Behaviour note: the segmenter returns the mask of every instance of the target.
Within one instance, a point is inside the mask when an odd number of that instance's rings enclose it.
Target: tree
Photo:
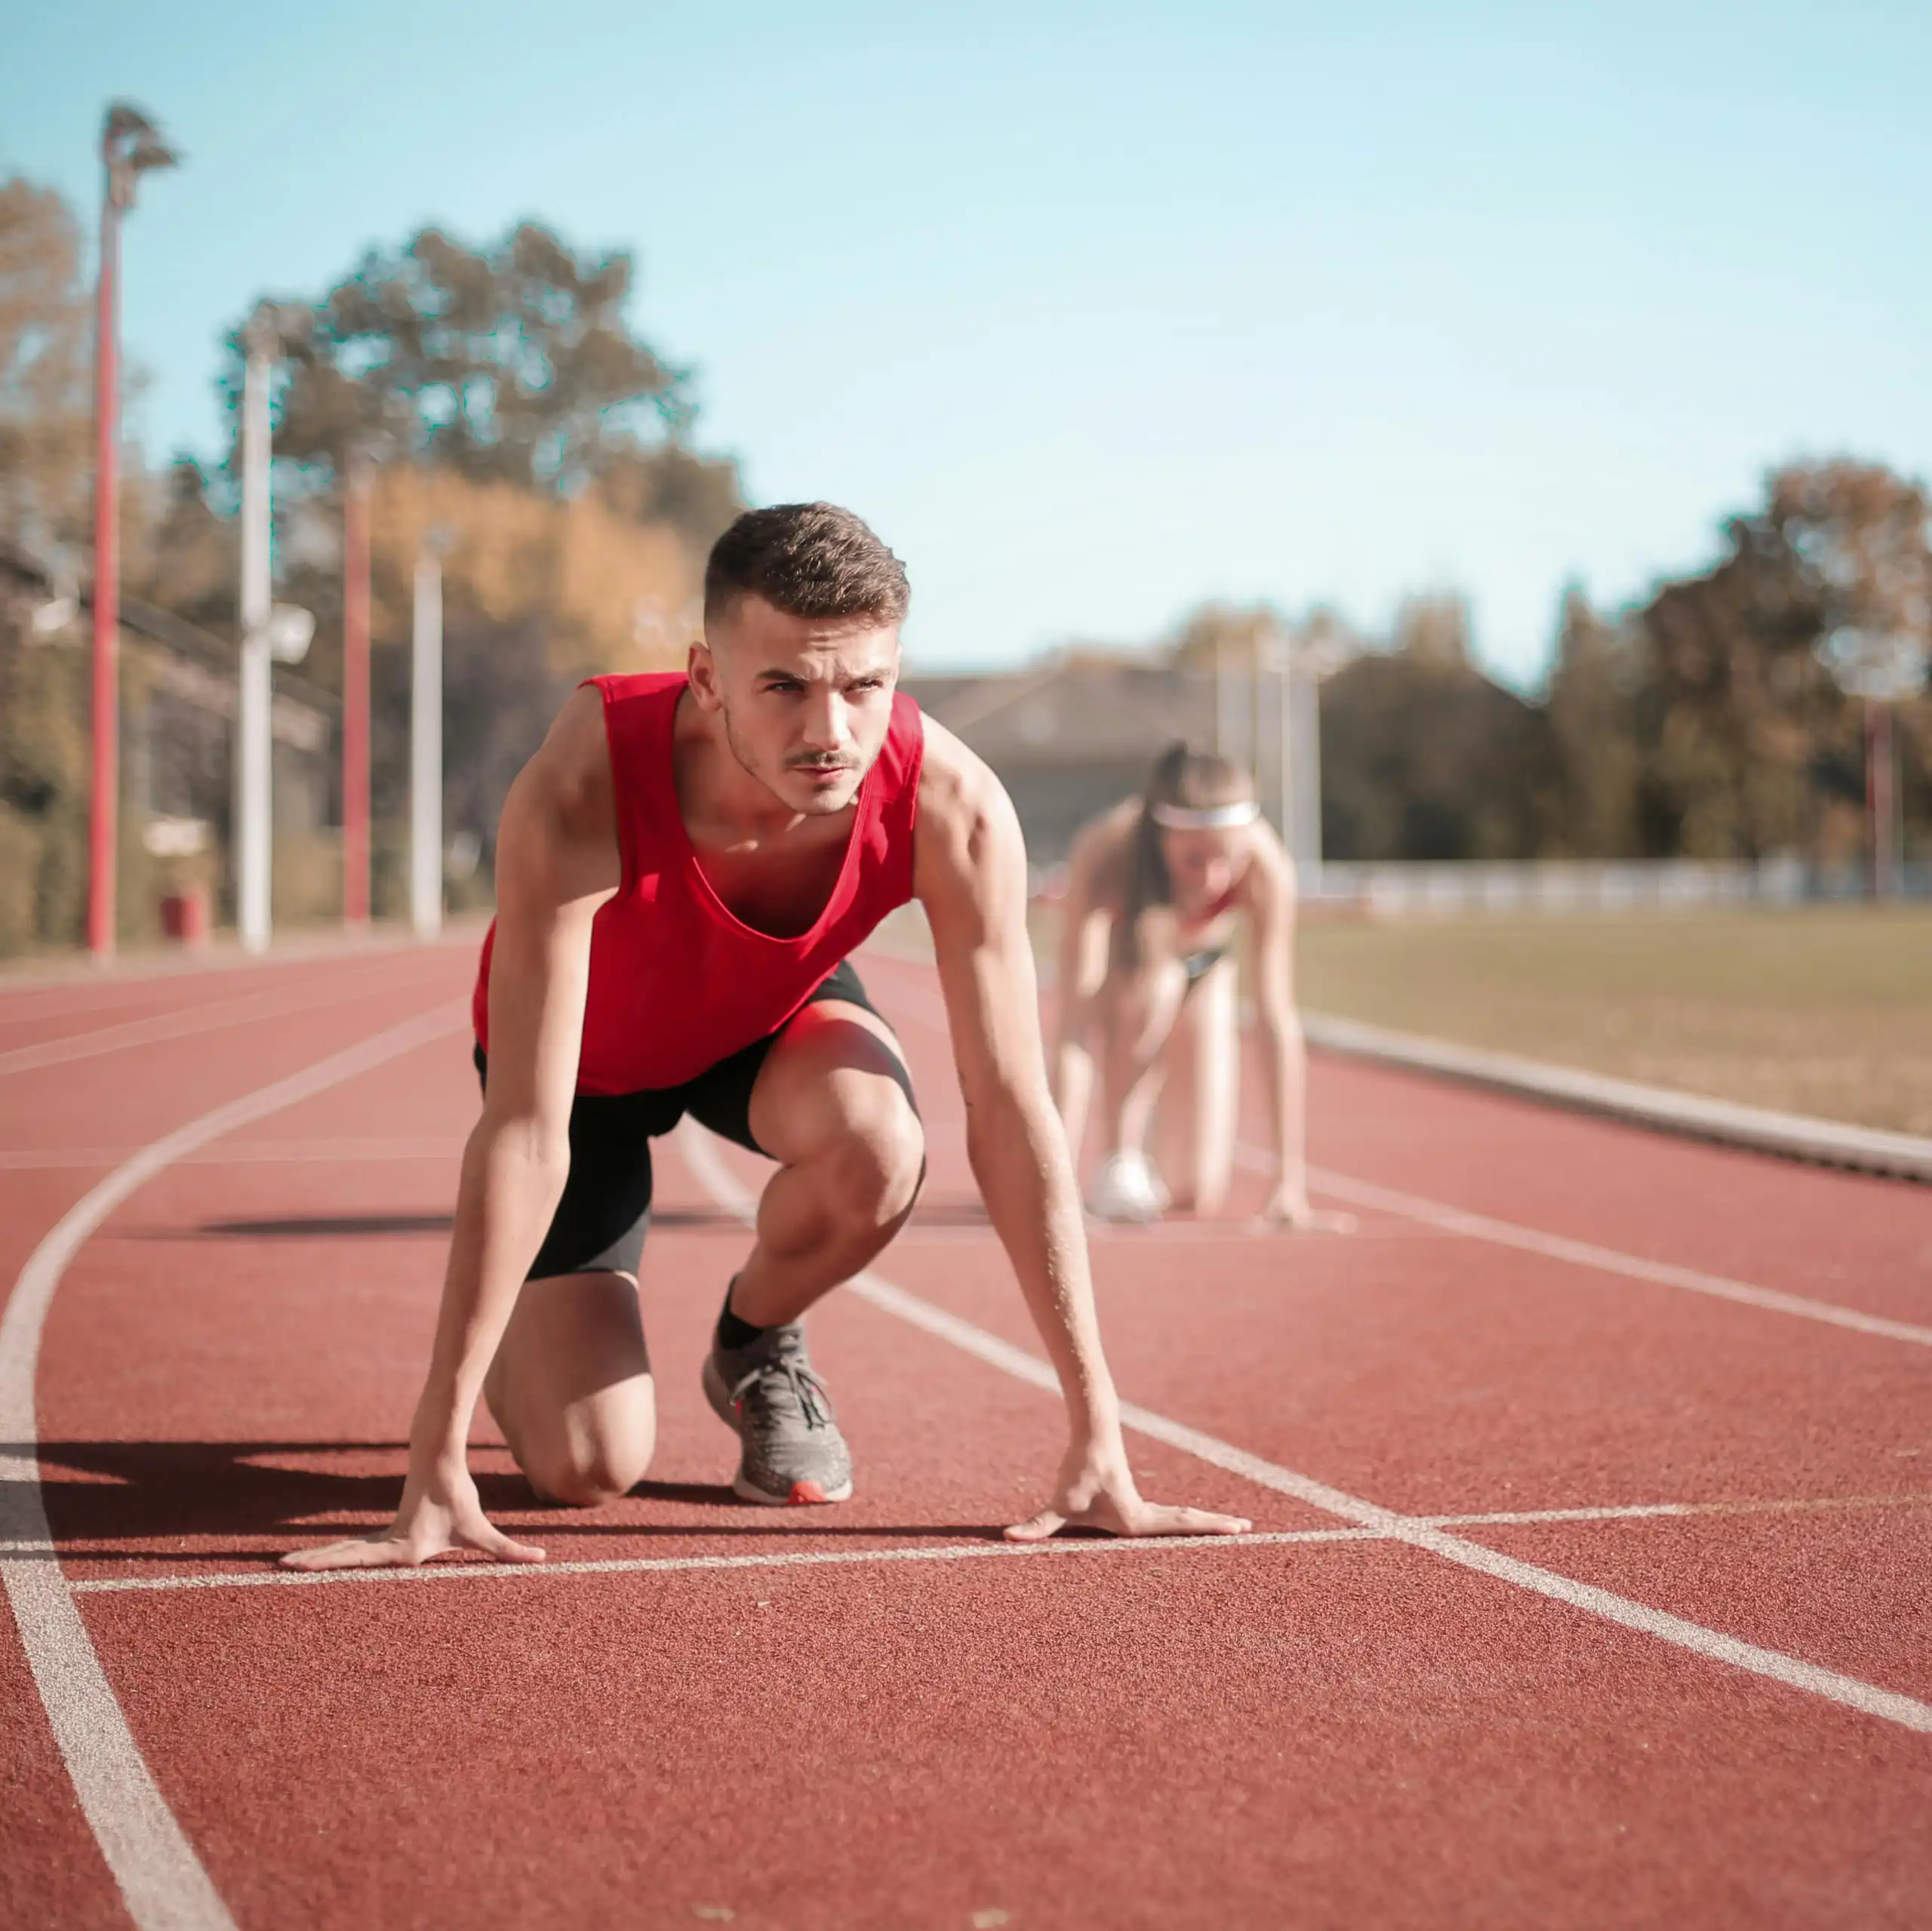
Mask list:
[[[1288,626],[1281,615],[1270,605],[1236,606],[1211,601],[1198,607],[1183,620],[1165,645],[1165,655],[1177,668],[1211,675],[1220,667],[1247,670],[1264,654],[1271,640],[1285,634]]]
[[[701,575],[698,559],[669,524],[632,522],[597,488],[561,501],[503,482],[478,482],[451,470],[396,465],[377,475],[371,504],[371,629],[375,644],[404,645],[411,633],[416,561],[432,543],[442,549],[445,620],[447,821],[451,832],[469,832],[490,853],[503,795],[576,681],[597,672],[681,668],[700,623]],[[401,813],[407,789],[408,650],[378,649],[374,660],[377,715],[389,721],[377,739],[373,780],[377,815]]]
[[[80,237],[73,215],[58,194],[17,177],[0,185],[0,527],[37,551],[85,541],[91,502],[91,336],[88,298],[80,279]]]
[[[370,251],[356,271],[314,303],[307,331],[288,340],[276,440],[281,456],[334,472],[351,451],[379,450],[388,458],[453,469],[475,481],[509,483],[567,495],[623,458],[682,432],[692,417],[687,372],[669,366],[627,325],[623,311],[633,288],[633,262],[626,253],[580,257],[547,229],[526,222],[493,245],[472,251],[435,228],[423,230],[396,251]],[[240,331],[232,342],[229,388],[239,392]]]
[[[1638,701],[1646,755],[1644,842],[1647,849],[1708,857],[1755,859],[1783,850],[1833,855],[1832,801],[1845,768],[1857,769],[1858,718],[1819,656],[1819,645],[1835,632],[1853,626],[1895,629],[1926,623],[1932,598],[1932,558],[1927,549],[1927,501],[1924,489],[1877,466],[1842,462],[1792,466],[1768,477],[1762,506],[1726,524],[1729,554],[1705,574],[1662,586],[1638,617],[1648,645],[1648,680]]]
[[[275,398],[278,540],[283,595],[316,612],[318,633],[306,672],[328,687],[340,684],[342,614],[340,533],[345,469],[352,458],[371,462],[372,791],[377,826],[401,810],[406,785],[407,650],[411,603],[415,561],[432,533],[445,543],[446,822],[489,847],[504,790],[577,678],[598,672],[679,665],[694,634],[703,558],[741,506],[735,464],[693,450],[684,439],[694,417],[688,378],[632,331],[624,314],[635,279],[628,254],[579,255],[544,227],[527,223],[478,251],[427,229],[398,248],[371,251],[355,272],[312,301],[277,304],[285,327]],[[239,396],[243,343],[235,330],[224,383],[232,407]]]
[[[1605,622],[1579,586],[1572,583],[1564,595],[1546,708],[1558,776],[1555,823],[1550,827],[1552,844],[1574,856],[1595,859],[1632,858],[1640,852],[1639,813],[1642,753],[1637,735],[1636,698],[1645,670],[1641,636],[1627,627]]]

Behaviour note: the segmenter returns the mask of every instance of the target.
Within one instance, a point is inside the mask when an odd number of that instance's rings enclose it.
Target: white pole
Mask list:
[[[1286,633],[1278,635],[1275,645],[1278,674],[1278,736],[1279,823],[1283,843],[1293,859],[1300,860],[1301,843],[1296,811],[1294,702],[1294,652],[1291,638]]]
[[[271,599],[269,389],[270,339],[259,318],[248,327],[242,428],[242,558],[239,607],[241,644],[235,739],[233,846],[238,935],[244,949],[254,953],[265,950],[269,940],[272,850],[271,746],[271,678],[268,629]]]
[[[424,550],[417,560],[414,579],[411,747],[411,902],[413,927],[418,938],[432,938],[439,932],[442,918],[441,835],[442,739],[441,566],[432,549]]]
[[[1296,843],[1294,852],[1304,892],[1320,892],[1323,852],[1321,802],[1319,679],[1306,668],[1293,684]]]

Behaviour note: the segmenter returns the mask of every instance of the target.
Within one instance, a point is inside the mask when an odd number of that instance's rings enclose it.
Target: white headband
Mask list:
[[[1180,830],[1209,830],[1235,828],[1251,823],[1260,815],[1258,802],[1252,799],[1204,809],[1191,809],[1162,802],[1155,802],[1148,807],[1155,822],[1164,828]]]

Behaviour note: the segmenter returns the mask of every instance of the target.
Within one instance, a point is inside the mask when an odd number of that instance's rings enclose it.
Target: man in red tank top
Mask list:
[[[497,846],[498,915],[481,958],[475,1007],[483,1111],[466,1149],[436,1340],[411,1431],[409,1471],[398,1517],[383,1536],[295,1552],[285,1560],[303,1569],[417,1564],[458,1546],[513,1562],[543,1559],[489,1524],[467,1468],[467,1428],[481,1394],[536,1491],[552,1502],[589,1506],[623,1494],[643,1476],[654,1443],[654,1394],[635,1287],[651,1193],[651,1143],[687,1114],[777,1163],[761,1201],[752,1251],[728,1284],[703,1377],[707,1398],[740,1441],[735,1492],[755,1502],[836,1502],[852,1493],[851,1460],[801,1326],[809,1306],[866,1265],[905,1222],[924,1173],[924,1139],[902,1053],[845,957],[892,908],[916,897],[930,924],[965,1101],[971,1165],[1065,1393],[1071,1437],[1047,1507],[1008,1534],[1038,1540],[1069,1523],[1137,1535],[1242,1532],[1241,1519],[1143,1500],[1127,1465],[1117,1399],[1099,1342],[1079,1201],[1046,1076],[1027,927],[1024,846],[1010,801],[985,765],[895,690],[908,587],[900,561],[850,512],[812,503],[748,512],[718,543],[706,569],[704,631],[685,676],[598,678],[574,694],[506,798]]]

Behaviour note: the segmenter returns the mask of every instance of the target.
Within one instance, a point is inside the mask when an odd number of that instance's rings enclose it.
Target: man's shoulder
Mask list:
[[[991,813],[1010,812],[1012,809],[1003,784],[989,766],[952,732],[929,716],[924,719],[924,749],[920,770],[918,817],[922,826],[957,826],[964,829]]]
[[[541,746],[525,768],[525,779],[560,829],[568,832],[600,827],[610,818],[612,794],[611,755],[605,727],[605,696],[594,683],[587,683],[574,690],[560,709]]]

